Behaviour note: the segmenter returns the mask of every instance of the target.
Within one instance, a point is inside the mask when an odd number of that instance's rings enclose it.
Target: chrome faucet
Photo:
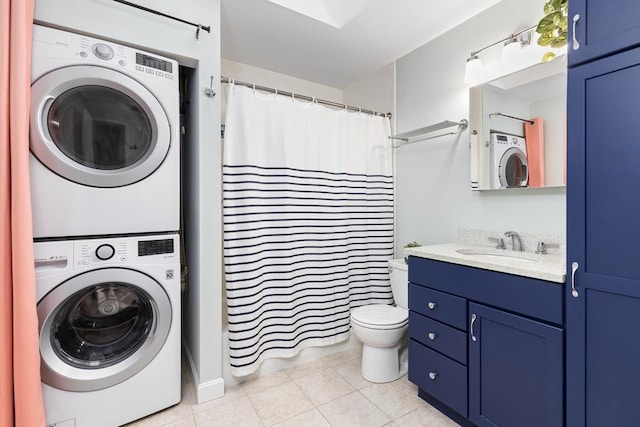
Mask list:
[[[515,251],[522,251],[524,250],[523,246],[522,241],[519,234],[517,232],[513,231],[508,231],[504,233],[505,237],[511,237],[512,241],[512,249]]]

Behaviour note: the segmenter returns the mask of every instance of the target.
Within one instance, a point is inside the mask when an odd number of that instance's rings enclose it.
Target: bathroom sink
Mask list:
[[[457,249],[456,252],[462,255],[473,256],[485,259],[488,261],[522,261],[526,263],[535,263],[539,262],[539,259],[533,255],[525,253],[496,249],[481,248],[466,248],[462,249]]]

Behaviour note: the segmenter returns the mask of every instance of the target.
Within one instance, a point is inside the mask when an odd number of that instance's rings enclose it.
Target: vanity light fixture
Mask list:
[[[524,48],[531,45],[534,34],[534,29],[538,26],[533,26],[514,33],[498,41],[471,53],[467,60],[465,75],[465,83],[477,83],[494,73],[486,69],[488,67],[498,68],[504,64],[508,68],[520,67],[526,59],[523,54]],[[481,54],[490,49],[498,45],[502,45],[502,58],[498,61],[499,64],[482,64]]]

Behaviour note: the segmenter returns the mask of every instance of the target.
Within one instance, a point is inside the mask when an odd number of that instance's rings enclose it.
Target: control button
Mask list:
[[[122,255],[120,258],[120,260],[124,262],[128,260],[128,257],[126,255]]]
[[[139,71],[144,71],[144,67],[137,65],[136,65],[135,69]]]
[[[150,74],[154,74],[154,70],[152,69],[147,68],[146,71],[146,72]]]
[[[83,58],[87,58],[88,55],[87,52],[82,51],[78,54]]]
[[[156,75],[161,76],[165,75],[164,74],[164,73],[160,71],[156,71]]]
[[[100,259],[101,260],[107,260],[113,257],[115,253],[115,250],[113,246],[109,244],[103,244],[99,246],[98,247],[95,252],[96,257]]]
[[[125,61],[121,59],[120,61],[119,59],[119,65],[121,66],[125,66],[126,64],[126,62]]]
[[[90,262],[90,260],[85,258],[85,259],[82,260],[82,264],[84,265],[88,265]]]
[[[112,49],[108,45],[101,43],[97,43],[92,46],[92,49],[95,55],[99,58],[104,60],[108,60],[112,58],[114,54]]]
[[[171,74],[165,74],[165,77],[168,79],[173,79],[173,75]]]

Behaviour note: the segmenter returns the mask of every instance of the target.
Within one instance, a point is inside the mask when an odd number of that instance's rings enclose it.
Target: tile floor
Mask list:
[[[417,397],[417,389],[405,376],[394,382],[382,384],[369,383],[360,376],[360,352],[349,350],[251,380],[242,384],[227,388],[224,397],[200,404],[196,404],[189,371],[183,366],[183,388],[182,403],[128,425],[127,427],[210,427],[224,426],[235,427],[349,427],[353,426],[434,427],[453,427],[458,425],[421,399]]]

